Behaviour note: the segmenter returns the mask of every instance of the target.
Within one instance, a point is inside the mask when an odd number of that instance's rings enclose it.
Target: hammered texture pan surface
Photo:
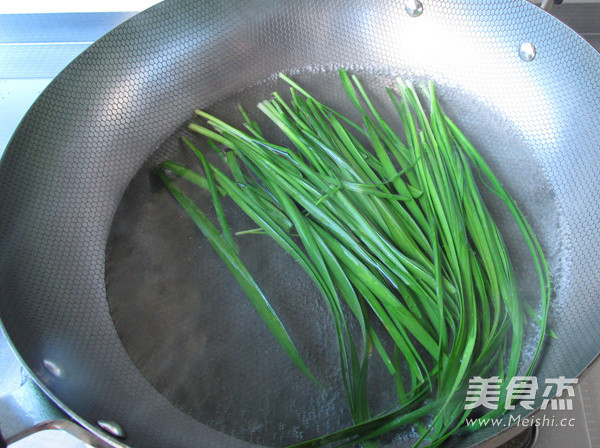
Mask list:
[[[46,387],[72,412],[85,421],[116,420],[126,429],[128,445],[139,447],[208,447],[251,446],[243,441],[204,424],[145,374],[123,345],[109,309],[105,279],[105,251],[115,213],[130,182],[157,149],[167,155],[172,137],[193,115],[194,108],[219,108],[243,89],[261,85],[278,72],[328,74],[341,67],[372,74],[379,85],[396,76],[418,80],[433,79],[440,87],[444,104],[499,169],[503,179],[545,240],[545,247],[553,261],[555,289],[551,323],[559,338],[548,343],[539,370],[539,377],[574,376],[580,373],[600,351],[600,257],[599,220],[600,55],[577,34],[524,0],[505,0],[493,2],[427,0],[421,17],[408,16],[401,1],[198,1],[168,0],[126,22],[90,47],[54,80],[22,121],[0,164],[0,320],[23,359]],[[519,58],[518,50],[523,41],[534,43],[538,56],[529,64]],[[65,368],[62,380],[49,376],[41,363],[46,358]],[[498,430],[490,428],[452,444],[466,447]],[[508,160],[489,143],[500,141],[503,132],[511,149]]]

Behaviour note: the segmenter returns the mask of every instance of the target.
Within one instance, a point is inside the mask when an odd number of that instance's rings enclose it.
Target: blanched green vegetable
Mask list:
[[[191,124],[190,129],[208,138],[224,160],[231,173],[226,173],[209,164],[200,150],[185,141],[202,162],[204,176],[168,160],[157,168],[160,177],[218,252],[286,353],[309,378],[316,382],[320,372],[310,372],[263,293],[242,264],[220,203],[222,195],[228,195],[258,226],[246,233],[260,232],[271,236],[310,276],[326,301],[336,330],[340,356],[340,370],[354,426],[295,447],[344,446],[362,442],[366,447],[377,446],[376,437],[413,422],[422,434],[418,444],[437,446],[462,427],[471,410],[464,410],[464,397],[469,378],[501,374],[505,386],[518,372],[527,314],[539,321],[541,337],[527,374],[531,373],[544,340],[550,295],[548,266],[540,246],[525,217],[478,152],[439,107],[432,84],[427,92],[429,113],[412,85],[399,83],[397,92],[388,91],[406,136],[403,141],[380,116],[357,78],[340,71],[342,86],[363,120],[357,124],[326,106],[284,75],[280,76],[291,85],[291,102],[277,94],[257,106],[288,138],[289,146],[279,146],[268,140],[244,111],[246,131],[240,130],[201,110],[196,113],[207,125]],[[520,297],[511,262],[501,235],[478,192],[473,172],[506,204],[530,250],[540,281],[541,317]],[[367,380],[369,356],[379,355],[396,382],[397,404],[383,415],[372,416],[368,404]],[[207,217],[175,184],[169,172],[211,192],[220,230]],[[395,348],[388,354],[371,323],[378,318]],[[360,340],[351,335],[344,311],[346,307],[361,328]],[[488,416],[504,414],[505,396],[501,396],[499,408]],[[419,424],[425,416],[433,416],[428,427]]]

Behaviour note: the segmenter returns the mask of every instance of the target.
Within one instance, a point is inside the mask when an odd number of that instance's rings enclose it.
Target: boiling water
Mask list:
[[[250,235],[235,237],[242,259],[269,299],[310,368],[314,371],[325,388],[315,386],[288,360],[209,243],[151,172],[154,165],[169,158],[201,172],[200,164],[181,143],[180,136],[187,135],[203,147],[202,142],[188,133],[183,126],[162,144],[135,177],[125,193],[114,221],[107,249],[106,284],[111,313],[124,346],[137,367],[161,394],[195,419],[218,430],[261,445],[281,446],[337,430],[351,423],[341,384],[335,333],[323,299],[302,270],[268,236]],[[516,130],[490,107],[453,88],[438,85],[438,95],[447,113],[457,122],[480,151],[519,204],[549,254],[557,256],[557,235],[558,215],[552,193],[535,158]],[[484,188],[480,190],[503,234],[512,257],[524,300],[537,304],[537,276],[520,233],[500,201]],[[213,105],[208,111],[235,124],[242,124],[237,108],[240,103],[261,125],[266,135],[279,135],[255,107],[258,102],[270,97],[272,91],[288,92],[287,84],[273,77]],[[353,117],[335,69],[312,68],[290,74],[293,78],[326,103]],[[389,122],[399,126],[383,86],[393,86],[396,73],[357,72]],[[394,387],[382,364],[373,356],[370,381],[373,412],[383,409],[394,401]],[[256,226],[225,198],[224,207],[233,232]],[[189,187],[187,191],[210,217],[214,218],[209,194]],[[538,337],[536,325],[528,326],[523,364],[530,360]],[[394,447],[413,443],[417,434],[409,428],[394,436]],[[219,162],[207,151],[214,164]]]

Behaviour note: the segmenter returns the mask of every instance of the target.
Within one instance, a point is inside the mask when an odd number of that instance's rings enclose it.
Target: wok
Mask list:
[[[273,446],[303,439],[349,424],[336,380],[334,338],[323,307],[309,281],[265,239],[240,239],[241,250],[306,358],[327,387],[316,389],[290,364],[210,248],[150,172],[154,164],[169,157],[192,164],[178,141],[197,107],[234,120],[236,104],[251,107],[281,86],[274,75],[282,70],[335,107],[346,108],[336,77],[338,67],[359,74],[375,97],[397,77],[421,81],[434,79],[444,108],[474,142],[519,203],[539,237],[551,262],[554,295],[549,323],[559,337],[548,341],[536,372],[539,379],[578,376],[600,352],[600,208],[597,203],[600,192],[600,55],[577,34],[526,0],[426,0],[422,1],[290,0],[209,1],[168,0],[132,18],[92,45],[52,82],[28,112],[15,133],[0,164],[0,312],[3,329],[39,387],[56,406],[94,435],[85,436],[98,446],[123,443],[137,447],[180,447]],[[535,300],[535,274],[505,211],[488,195],[486,199],[500,225],[517,268],[524,300]],[[497,434],[501,428],[487,428],[451,442],[452,446],[470,446]],[[25,425],[16,417],[11,428],[2,428],[9,443]],[[399,447],[413,440],[408,430],[388,441]],[[238,211],[228,208],[235,229],[247,225]],[[120,443],[98,430],[98,423],[111,434],[126,437]],[[533,325],[525,349],[536,343]],[[385,404],[385,382],[380,383],[381,404]],[[57,411],[46,408],[44,416],[56,416]]]

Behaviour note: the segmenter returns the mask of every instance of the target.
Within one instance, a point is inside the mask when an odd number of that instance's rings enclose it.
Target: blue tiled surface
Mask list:
[[[88,47],[91,43],[70,43],[13,44],[0,45],[0,61],[4,61],[0,66],[0,79],[20,79],[43,78],[53,78],[77,56]]]
[[[23,79],[0,79],[0,156],[9,142],[11,136],[21,119],[38,96],[53,78]]]
[[[73,42],[94,42],[108,31],[136,13],[132,12],[117,12],[115,13],[60,13],[38,14],[8,14],[0,15],[0,43],[38,43]]]

